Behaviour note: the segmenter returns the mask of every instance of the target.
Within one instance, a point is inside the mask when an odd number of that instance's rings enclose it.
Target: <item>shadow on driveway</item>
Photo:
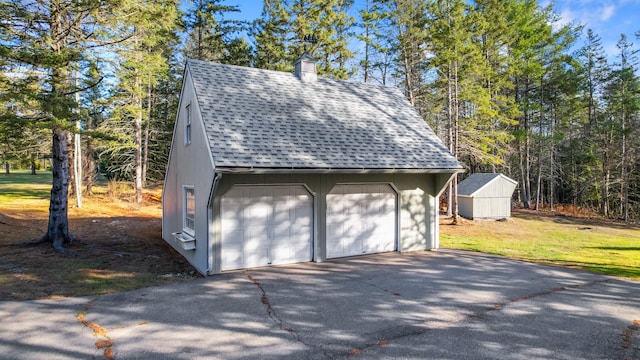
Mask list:
[[[640,283],[569,269],[532,264],[489,255],[445,249],[437,252],[393,253],[338,259],[322,263],[310,263],[233,272],[191,282],[89,298],[0,303],[0,353],[15,359],[59,359],[96,358],[134,359],[338,359],[342,358],[471,359],[640,359]]]

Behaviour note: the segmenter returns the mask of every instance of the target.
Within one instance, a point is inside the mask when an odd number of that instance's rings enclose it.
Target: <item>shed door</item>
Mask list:
[[[312,260],[313,226],[313,199],[303,186],[235,186],[223,198],[221,204],[222,219],[221,270],[229,270],[289,263],[303,262]]]
[[[327,257],[332,258],[371,253],[394,251],[396,247],[396,194],[388,184],[369,184],[365,185],[336,185],[327,196]]]

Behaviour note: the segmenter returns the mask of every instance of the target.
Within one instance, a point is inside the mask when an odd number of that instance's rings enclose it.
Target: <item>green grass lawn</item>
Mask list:
[[[31,175],[31,170],[13,170],[10,174],[0,173],[0,196],[6,200],[12,199],[39,198],[48,198],[50,193],[52,178],[52,172],[43,170],[39,171],[38,170],[36,175]]]
[[[441,245],[445,247],[496,254],[518,259],[542,263],[580,268],[604,274],[631,278],[640,280],[640,227],[601,220],[575,219],[562,217],[527,215],[518,215],[507,222],[484,221],[468,222],[461,226],[442,226]]]

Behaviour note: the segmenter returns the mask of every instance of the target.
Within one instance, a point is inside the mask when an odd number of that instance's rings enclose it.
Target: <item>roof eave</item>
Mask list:
[[[464,168],[433,168],[429,169],[409,168],[388,168],[384,169],[378,168],[298,168],[294,167],[278,168],[256,167],[229,167],[217,166],[216,172],[234,174],[264,174],[271,173],[275,174],[288,173],[307,173],[324,174],[329,173],[360,174],[377,173],[400,174],[447,174],[460,173],[464,172]]]

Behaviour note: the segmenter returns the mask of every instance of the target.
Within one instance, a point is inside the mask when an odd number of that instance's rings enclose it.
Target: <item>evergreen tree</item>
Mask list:
[[[3,1],[0,5],[2,17],[0,52],[12,69],[23,72],[23,75],[8,80],[10,93],[23,93],[26,99],[37,102],[37,110],[29,115],[18,114],[23,120],[36,122],[52,131],[52,153],[53,175],[47,232],[38,242],[51,242],[57,252],[70,253],[63,245],[73,240],[69,232],[67,213],[68,203],[69,168],[67,143],[69,131],[73,129],[76,118],[74,111],[76,105],[74,94],[79,91],[72,79],[72,67],[83,59],[88,50],[103,46],[114,34],[102,25],[113,18],[117,4],[111,1],[71,1],[55,0],[34,2],[12,1]]]
[[[605,96],[608,103],[612,132],[615,136],[614,141],[617,150],[615,163],[619,166],[619,182],[620,186],[618,200],[618,215],[625,221],[629,221],[630,207],[629,197],[630,187],[630,175],[633,171],[631,165],[637,157],[636,151],[637,139],[638,112],[640,111],[640,81],[635,74],[637,69],[638,61],[637,56],[638,50],[634,48],[632,43],[627,40],[623,33],[617,45],[619,51],[616,69],[612,72],[610,82],[607,87]]]
[[[347,45],[354,19],[346,11],[352,6],[353,0],[331,0],[327,1],[315,0],[294,0],[289,9],[292,16],[291,20],[293,37],[288,46],[289,59],[297,59],[306,50],[311,55],[318,59],[317,70],[319,75],[335,78],[344,79],[348,78],[352,72],[347,65],[348,61],[353,58],[353,54]],[[306,44],[303,37],[312,35],[317,39],[317,43],[312,45]]]
[[[388,17],[384,10],[383,1],[375,0],[366,0],[364,8],[359,11],[360,19],[359,26],[362,32],[355,37],[362,42],[364,46],[364,52],[363,57],[359,62],[362,72],[362,79],[365,83],[370,82],[375,79],[382,84],[386,84],[388,75],[393,65],[393,60],[391,57],[391,38],[385,33],[385,29],[389,29],[390,25]],[[377,71],[378,75],[374,75]]]
[[[285,71],[292,71],[294,60],[287,52],[287,46],[290,29],[290,20],[291,16],[287,10],[286,3],[282,0],[264,0],[262,14],[261,18],[254,23],[253,33],[255,44],[255,67],[272,70]]]
[[[120,9],[125,13],[129,14],[128,21],[122,25],[134,29],[129,39],[120,45],[119,53],[121,58],[118,72],[119,80],[118,108],[113,112],[113,116],[117,116],[125,123],[132,123],[131,131],[124,132],[129,135],[125,146],[113,149],[121,156],[128,160],[126,166],[132,171],[135,184],[137,204],[142,202],[142,190],[146,181],[146,175],[151,118],[153,111],[153,92],[160,79],[168,75],[168,61],[165,50],[165,45],[176,40],[176,25],[178,17],[178,1],[168,0],[163,2],[157,1],[133,4],[131,8]]]
[[[253,64],[253,55],[251,46],[243,37],[239,37],[232,40],[226,45],[226,50],[221,62],[227,64],[249,67]]]
[[[584,129],[572,137],[577,140],[570,150],[572,154],[575,148],[587,154],[595,154],[598,150],[600,169],[594,173],[600,173],[600,181],[585,179],[586,182],[600,183],[599,210],[601,214],[608,216],[609,206],[608,202],[610,182],[612,140],[608,135],[606,120],[602,118],[606,109],[602,100],[603,93],[609,74],[609,67],[600,37],[590,29],[587,32],[584,44],[577,54],[581,67],[581,77],[582,99],[586,113],[585,119],[580,123]],[[589,159],[582,167],[596,167],[599,163],[594,159]],[[572,188],[576,191],[582,186],[573,181]],[[580,170],[572,172],[574,180],[577,176],[577,172],[586,173]],[[577,194],[573,197],[577,200]]]
[[[195,0],[193,3],[193,8],[187,13],[185,21],[187,34],[187,41],[184,53],[185,57],[195,59],[209,61],[222,61],[226,54],[228,45],[233,39],[233,35],[244,28],[245,24],[240,21],[229,20],[224,18],[228,13],[240,11],[238,6],[234,6],[224,5],[222,0]]]
[[[401,79],[405,94],[412,105],[417,108],[420,113],[424,115],[424,110],[420,105],[425,90],[424,86],[423,75],[425,56],[425,49],[427,14],[427,7],[425,1],[415,0],[401,0],[397,1],[386,1],[384,11],[391,24],[390,32],[394,39],[393,47],[396,63],[395,76]]]

